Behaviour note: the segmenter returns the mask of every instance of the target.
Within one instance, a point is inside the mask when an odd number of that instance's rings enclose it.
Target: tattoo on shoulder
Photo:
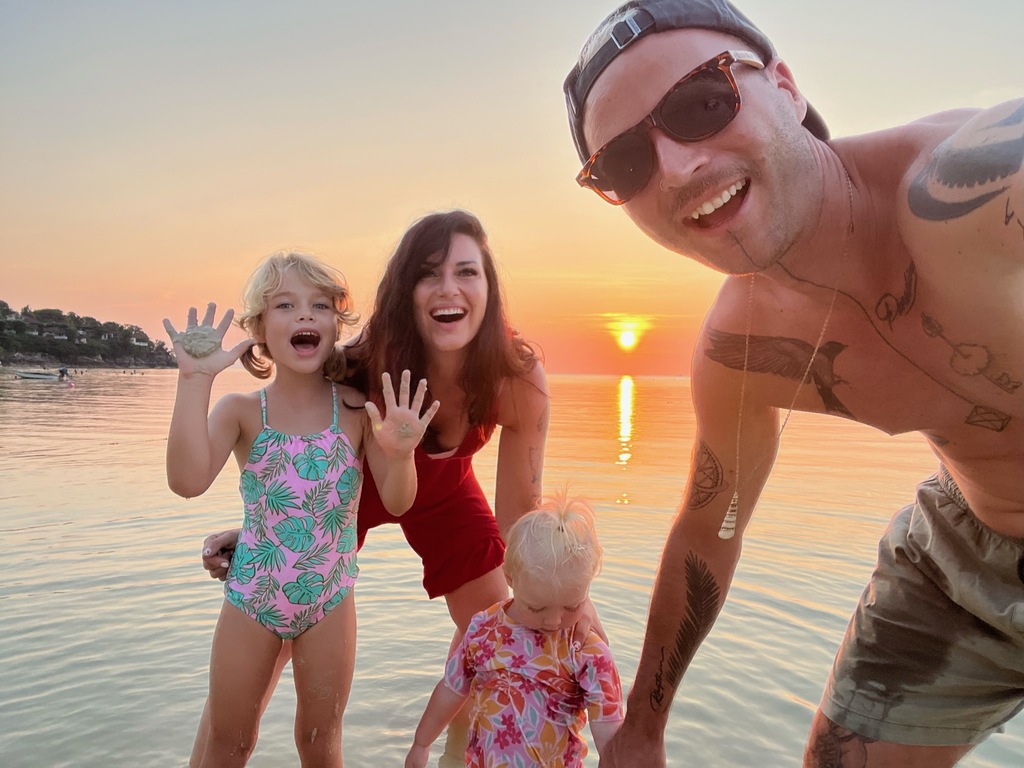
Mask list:
[[[1010,189],[1007,179],[1020,171],[1024,162],[1024,105],[1020,105],[1007,114],[969,132],[958,131],[936,148],[928,165],[911,184],[908,193],[908,204],[913,214],[922,219],[936,221],[955,219],[970,213]]]
[[[899,317],[907,315],[914,304],[916,298],[917,278],[915,265],[912,261],[904,275],[904,285],[902,294],[898,297],[891,293],[884,294],[876,305],[875,310],[876,317],[887,324],[892,331],[894,321]]]
[[[702,639],[709,633],[719,610],[720,589],[706,563],[691,552],[686,558],[685,567],[687,586],[687,597],[686,610],[675,637],[673,646],[669,649],[662,648],[658,668],[655,674],[655,681],[649,696],[650,706],[657,712],[670,703],[671,697],[666,691],[666,685],[673,691],[677,688]]]
[[[693,475],[690,481],[690,487],[686,505],[687,509],[698,509],[705,506],[716,498],[718,494],[726,490],[723,470],[720,462],[704,441],[700,441],[696,447],[693,465]]]
[[[730,368],[742,371],[746,357],[748,371],[778,375],[799,383],[810,367],[809,376],[822,400],[825,412],[855,419],[853,415],[834,392],[835,386],[847,383],[834,372],[835,358],[848,346],[835,340],[822,343],[815,357],[813,345],[801,339],[788,337],[749,336],[749,352],[745,334],[735,334],[710,328],[707,334],[710,345],[705,354],[708,358]]]

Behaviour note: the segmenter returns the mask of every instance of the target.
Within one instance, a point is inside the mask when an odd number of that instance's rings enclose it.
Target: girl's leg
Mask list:
[[[197,766],[204,768],[232,768],[245,765],[255,745],[258,732],[259,720],[280,669],[278,662],[282,645],[282,640],[225,600],[214,635],[210,667],[210,688],[204,717],[209,726],[205,735],[205,745]]]
[[[355,660],[356,618],[354,593],[350,594],[319,622],[293,640],[293,672],[297,695],[295,738],[301,764],[305,768],[342,768],[342,718],[351,688]]]
[[[209,737],[210,726],[209,697],[204,702],[203,709],[189,762],[189,768],[199,768]],[[280,675],[291,656],[291,640],[283,642],[276,663],[272,679],[268,687],[259,711],[259,718],[261,719],[279,679]]]

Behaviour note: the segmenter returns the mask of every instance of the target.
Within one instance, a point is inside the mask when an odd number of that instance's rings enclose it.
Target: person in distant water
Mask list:
[[[443,678],[437,684],[420,721],[404,768],[426,768],[431,745],[470,696],[472,701],[465,765],[483,768],[518,765],[578,768],[588,751],[579,733],[589,717],[592,736],[599,752],[623,719],[622,692],[618,673],[608,645],[593,629],[582,644],[573,640],[573,628],[586,605],[591,584],[600,569],[602,551],[597,537],[593,512],[583,500],[562,497],[547,500],[515,523],[508,533],[504,572],[514,596],[475,615],[459,645],[450,654]]]
[[[422,379],[410,401],[410,372],[403,372],[397,398],[387,372],[382,380],[384,414],[355,389],[330,382],[322,372],[343,327],[355,322],[341,274],[310,256],[278,253],[265,259],[247,281],[240,325],[251,337],[227,351],[220,344],[234,314],[229,310],[215,329],[215,305],[210,304],[202,325],[191,308],[186,330],[180,334],[164,319],[179,364],[178,386],[167,446],[167,480],[172,491],[188,499],[206,492],[232,452],[241,471],[240,486],[246,517],[235,551],[211,652],[209,696],[190,765],[213,768],[245,765],[255,745],[261,714],[277,680],[279,656],[285,639],[294,643],[293,667],[297,696],[295,739],[302,765],[342,767],[341,722],[351,685],[355,647],[356,513],[362,488],[363,456],[374,471],[376,489],[387,512],[398,516],[409,510],[417,490],[413,452],[439,405],[435,402],[420,416],[427,385]],[[226,395],[209,411],[213,378],[241,357],[244,366],[257,377],[274,379],[259,392]]]
[[[813,722],[804,758],[805,766],[950,766],[1024,707],[1024,109],[1024,98],[987,108],[949,111],[870,135],[830,140],[828,130],[765,35],[726,0],[637,0],[620,5],[591,35],[563,85],[572,135],[582,166],[577,181],[626,213],[654,241],[727,275],[698,338],[690,374],[697,428],[685,500],[668,537],[652,596],[645,641],[624,724],[601,759],[602,768],[665,766],[664,728],[685,671],[722,609],[741,551],[742,538],[772,467],[786,421],[793,409],[842,416],[893,434],[918,431],[940,459],[937,472],[893,518],[881,541],[877,567],[850,624]],[[1011,64],[994,51],[976,74]]]

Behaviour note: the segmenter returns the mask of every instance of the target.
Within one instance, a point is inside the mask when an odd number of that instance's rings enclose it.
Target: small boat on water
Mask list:
[[[67,368],[63,367],[56,372],[40,371],[29,371],[15,370],[14,373],[16,378],[31,380],[37,380],[56,381],[65,380],[70,378]]]

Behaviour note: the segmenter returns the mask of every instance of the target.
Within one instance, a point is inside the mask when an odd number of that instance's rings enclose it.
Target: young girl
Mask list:
[[[600,569],[602,550],[597,540],[593,513],[584,501],[561,497],[546,501],[516,522],[508,532],[504,571],[514,596],[474,616],[464,637],[449,657],[443,679],[437,684],[419,724],[405,763],[406,768],[426,768],[431,744],[472,695],[466,765],[482,768],[516,765],[573,768],[582,766],[587,749],[579,734],[588,716],[594,742],[600,752],[624,717],[620,680],[609,648],[593,629],[583,644],[572,642],[572,631],[588,600],[590,584]]]
[[[361,493],[363,451],[387,511],[401,516],[412,504],[417,489],[413,451],[439,404],[435,402],[420,416],[427,384],[421,380],[410,403],[409,371],[403,373],[397,400],[389,376],[382,379],[386,417],[358,391],[326,380],[323,370],[343,326],[355,323],[343,277],[325,264],[302,254],[274,254],[263,261],[247,281],[240,325],[252,337],[227,351],[220,344],[232,320],[230,309],[214,329],[215,305],[210,305],[201,326],[191,308],[186,331],[180,334],[165,320],[179,364],[177,394],[168,438],[167,469],[169,487],[184,498],[199,495],[210,487],[231,452],[238,463],[245,518],[227,582],[211,654],[209,695],[204,719],[210,722],[193,749],[191,766],[244,766],[255,745],[259,722],[279,670],[276,664],[284,639],[292,640],[293,671],[297,694],[295,737],[302,765],[342,767],[341,719],[350,689],[354,663],[355,613],[352,591],[356,576],[356,511]],[[226,395],[209,411],[213,378],[240,358],[251,374],[274,380],[260,392]]]

